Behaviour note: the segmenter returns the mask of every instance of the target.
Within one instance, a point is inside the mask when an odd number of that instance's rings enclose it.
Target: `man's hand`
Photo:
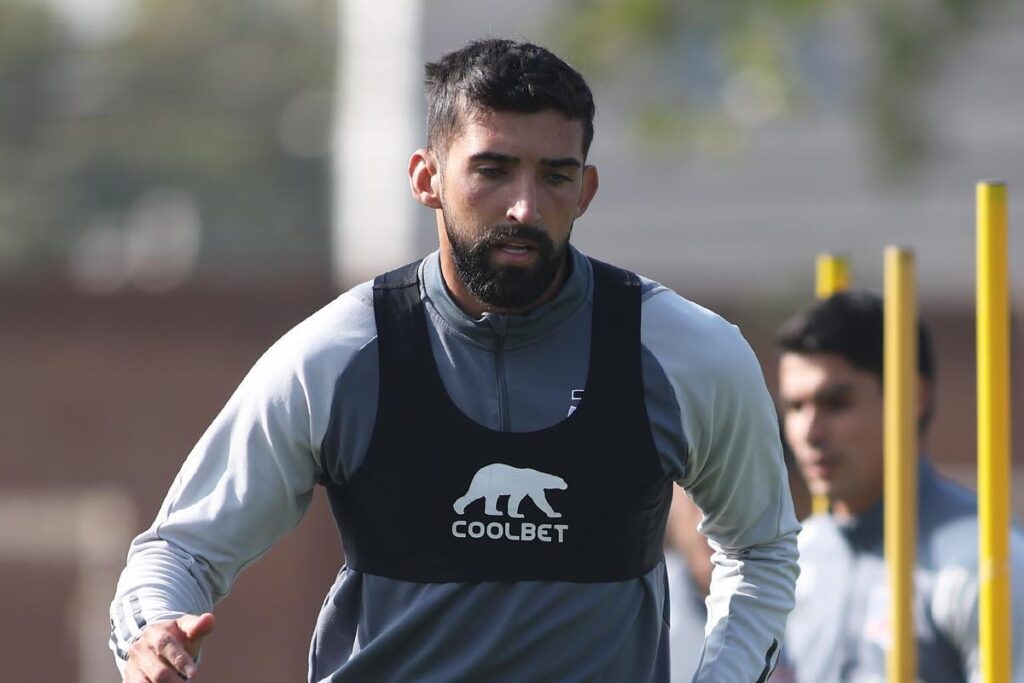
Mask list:
[[[194,660],[198,654],[204,637],[214,630],[214,615],[210,613],[199,615],[186,615],[175,620],[151,623],[144,628],[141,637],[129,648],[126,661],[124,683],[174,683],[194,677],[198,671]]]

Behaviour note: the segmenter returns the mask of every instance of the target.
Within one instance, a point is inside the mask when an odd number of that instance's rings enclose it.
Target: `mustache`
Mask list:
[[[500,243],[513,240],[518,241],[529,242],[541,249],[553,249],[554,245],[548,234],[536,226],[524,224],[499,224],[494,226],[477,240],[473,250],[489,249]]]

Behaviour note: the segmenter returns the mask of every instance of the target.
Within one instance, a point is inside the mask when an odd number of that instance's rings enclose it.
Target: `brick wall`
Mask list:
[[[255,360],[279,335],[334,296],[327,287],[290,283],[285,287],[227,291],[203,287],[165,295],[126,294],[99,298],[82,296],[60,287],[0,287],[0,504],[16,493],[41,502],[52,495],[72,497],[108,490],[126,498],[134,510],[131,534],[149,524],[183,458]],[[341,563],[340,545],[322,494],[318,492],[313,508],[299,528],[242,575],[229,598],[218,608],[218,627],[204,658],[205,681],[304,681],[308,643],[318,609]],[[103,649],[106,638],[106,614],[88,615],[97,624],[94,635],[83,634],[74,613],[83,602],[76,564],[44,553],[0,553],[0,589],[10,609],[0,610],[0,635],[11,651],[28,655],[9,659],[5,673],[10,680],[39,680],[39,663],[46,661],[46,680],[87,681],[78,677],[81,649]],[[929,443],[941,467],[961,478],[972,476],[975,425],[973,312],[952,310],[925,313],[934,331],[939,361],[939,405]],[[787,311],[730,311],[727,304],[723,313],[740,324],[762,358],[770,385],[774,385],[774,356],[770,332]],[[103,604],[111,595],[126,545],[110,566]],[[1024,424],[1024,402],[1018,392],[1014,413],[1017,424]],[[1024,430],[1016,430],[1015,453],[1024,457]],[[1017,388],[1024,386],[1019,364],[1014,375]]]

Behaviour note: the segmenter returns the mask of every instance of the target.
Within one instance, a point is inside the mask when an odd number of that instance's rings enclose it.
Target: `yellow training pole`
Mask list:
[[[822,253],[816,257],[816,269],[815,290],[817,298],[822,299],[826,298],[837,292],[848,289],[850,285],[850,271],[848,259],[842,255],[830,253]],[[830,504],[826,495],[814,495],[811,504],[812,514],[827,514],[830,510]]]
[[[913,573],[915,561],[917,516],[917,432],[916,410],[917,370],[917,342],[915,268],[913,251],[905,248],[887,247],[885,251],[884,356],[884,539],[890,598],[891,649],[887,661],[889,683],[905,683],[916,680],[917,664],[913,606]]]
[[[837,292],[848,289],[850,285],[850,271],[848,259],[843,255],[828,253],[822,253],[817,256],[816,263],[816,297],[821,298],[826,298]]]
[[[1009,310],[1007,248],[1007,188],[1003,182],[982,182],[977,184],[977,331],[978,457],[980,592],[979,635],[981,677],[985,683],[1003,683],[1011,678],[1011,637],[1009,551],[1010,503],[1009,338]]]

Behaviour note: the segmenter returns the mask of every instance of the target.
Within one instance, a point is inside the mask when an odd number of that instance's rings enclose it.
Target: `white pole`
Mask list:
[[[129,543],[137,530],[134,503],[126,493],[116,488],[98,487],[90,490],[45,489],[37,491],[0,489],[0,560],[11,562],[38,563],[43,566],[68,564],[76,570],[77,585],[62,623],[72,631],[77,647],[77,681],[86,682],[111,680],[116,671],[112,656],[106,645],[109,628],[108,609]],[[54,628],[61,628],[60,618],[54,618]]]
[[[333,147],[333,177],[334,195],[332,264],[336,285],[346,287],[414,259],[417,255],[415,230],[418,205],[411,199],[406,172],[409,156],[425,139],[422,98],[421,0],[339,0],[338,64]]]

